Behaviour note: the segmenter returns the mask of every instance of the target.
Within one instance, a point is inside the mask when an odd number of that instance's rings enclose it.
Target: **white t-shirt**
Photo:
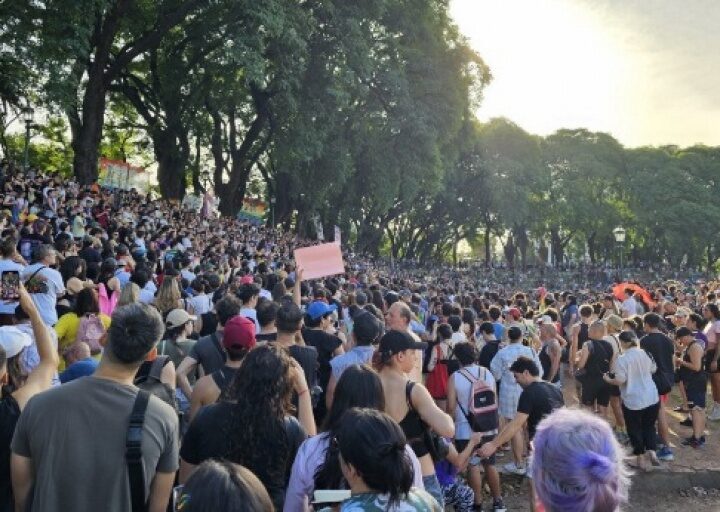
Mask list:
[[[27,281],[37,270],[35,277],[44,280],[47,285],[48,293],[38,294],[30,294],[44,322],[47,326],[52,327],[57,323],[58,319],[57,313],[55,309],[58,295],[65,294],[65,288],[61,274],[59,272],[40,263],[36,263],[25,268],[22,277],[23,281]]]
[[[629,316],[633,316],[637,314],[637,303],[633,297],[629,297],[629,298],[622,302],[621,310]]]
[[[457,401],[454,415],[456,434],[454,439],[461,440],[469,440],[472,434],[472,430],[459,404],[467,412],[471,391],[473,384],[463,373],[468,373],[475,379],[481,378],[490,386],[495,388],[496,382],[491,371],[476,364],[473,364],[453,373],[450,378],[453,379],[457,396]]]

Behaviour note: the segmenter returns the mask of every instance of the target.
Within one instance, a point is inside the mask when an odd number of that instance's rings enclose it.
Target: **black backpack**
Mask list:
[[[139,369],[134,379],[134,383],[137,387],[150,393],[158,397],[172,407],[177,412],[176,396],[173,389],[169,386],[161,381],[161,374],[164,367],[170,360],[169,356],[157,356],[155,360],[150,363],[144,362]]]

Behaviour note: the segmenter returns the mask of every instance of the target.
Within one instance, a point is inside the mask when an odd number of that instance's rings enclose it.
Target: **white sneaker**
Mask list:
[[[720,406],[719,408],[717,404],[714,404],[714,406],[710,413],[707,416],[708,420],[715,421],[720,421]]]
[[[523,476],[526,474],[527,470],[526,466],[518,466],[515,462],[511,462],[502,466],[503,472]]]

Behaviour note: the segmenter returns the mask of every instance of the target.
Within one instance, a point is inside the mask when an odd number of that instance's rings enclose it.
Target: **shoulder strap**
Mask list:
[[[415,409],[412,402],[412,390],[415,384],[415,382],[408,380],[406,383],[405,389],[406,399],[408,406],[410,410],[415,410]]]
[[[29,281],[39,273],[42,269],[47,268],[47,267],[43,265],[44,266],[39,267],[26,281]]]
[[[142,456],[142,439],[144,419],[150,396],[148,392],[144,390],[139,390],[135,400],[129,421],[128,429],[126,434],[125,453],[126,464],[127,463],[131,497],[132,512],[144,512],[146,508],[145,483],[145,477]]]

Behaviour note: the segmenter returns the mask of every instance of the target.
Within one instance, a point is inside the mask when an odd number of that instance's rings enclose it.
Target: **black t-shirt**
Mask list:
[[[12,512],[14,509],[14,505],[10,473],[10,462],[11,450],[10,448],[16,425],[20,415],[20,409],[15,399],[10,395],[0,400],[0,512]]]
[[[92,263],[102,263],[102,258],[100,252],[92,247],[86,247],[78,252],[78,256],[83,259],[89,264]]]
[[[302,335],[306,345],[314,347],[317,350],[319,363],[319,385],[326,391],[331,374],[331,370],[330,361],[333,357],[333,352],[343,343],[338,337],[317,329],[303,329]]]
[[[528,415],[527,423],[528,427],[529,438],[533,439],[537,426],[542,419],[554,410],[564,406],[564,400],[561,390],[555,386],[547,382],[541,381],[535,381],[525,388],[520,395],[518,403],[517,411]]]
[[[303,369],[308,386],[311,389],[318,384],[318,370],[319,366],[318,359],[318,353],[314,346],[291,345],[288,350],[290,354],[298,363]]]
[[[225,364],[226,358],[226,354],[221,345],[222,337],[222,333],[219,332],[200,338],[190,351],[189,356],[197,361],[203,368],[205,374],[210,374],[222,368]]]
[[[269,455],[279,453],[284,447],[281,440],[268,436],[257,444],[265,448],[268,454],[267,465],[260,467],[253,467],[246,461],[237,461],[232,459],[233,444],[227,433],[236,404],[222,401],[208,406],[200,410],[191,423],[184,437],[180,453],[181,458],[190,464],[197,465],[210,458],[224,458],[245,466],[257,476],[266,488],[277,510],[282,510],[286,488],[294,459],[299,447],[306,438],[306,434],[296,418],[290,416],[286,417],[284,426],[288,441],[284,468],[271,468],[269,464],[278,463],[277,458]],[[271,475],[282,474],[282,479]]]
[[[482,348],[479,355],[478,360],[479,365],[488,369],[490,368],[491,361],[495,356],[499,350],[499,340],[493,340],[487,342]]]
[[[669,382],[674,382],[674,344],[667,336],[658,332],[656,333],[650,333],[641,338],[640,343],[641,348],[651,354],[655,361],[658,369],[665,375]]]

